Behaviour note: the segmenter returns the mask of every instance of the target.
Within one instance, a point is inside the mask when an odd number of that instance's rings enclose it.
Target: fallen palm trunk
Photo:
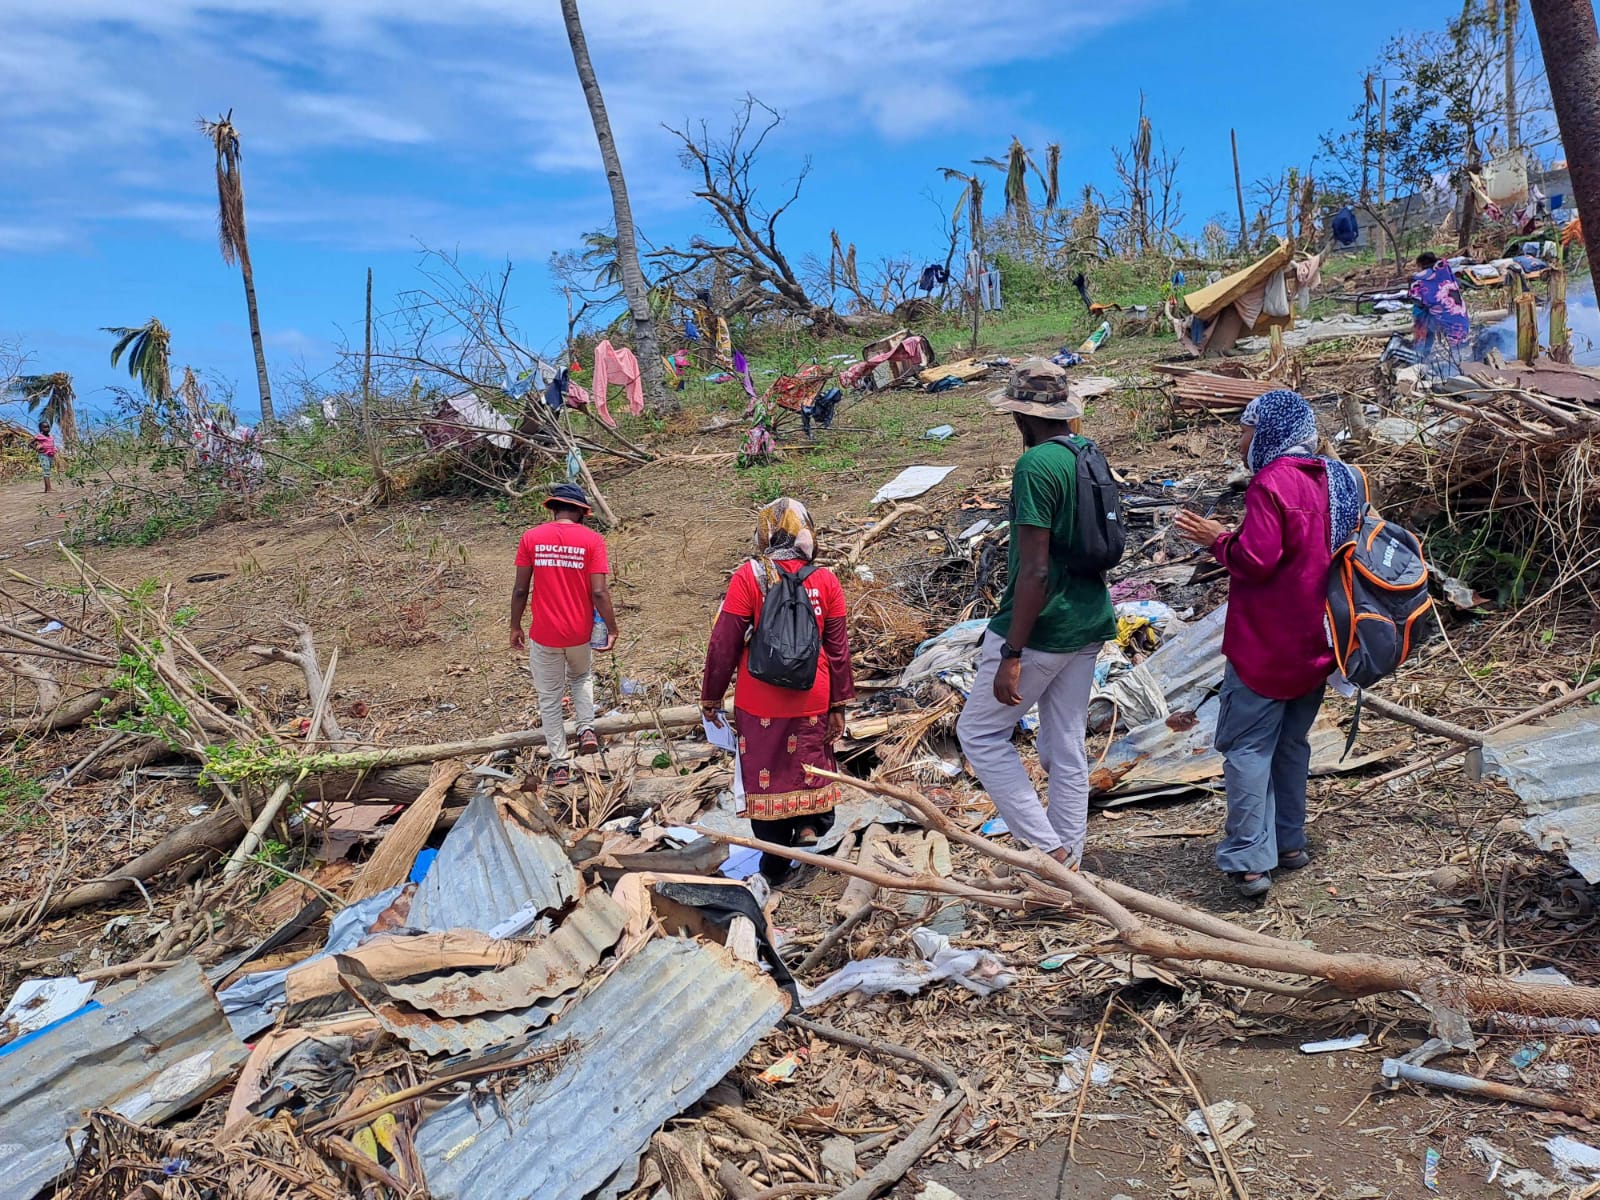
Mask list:
[[[1159,909],[1162,918],[1190,927],[1177,933],[1148,925],[1089,876],[1072,871],[1043,853],[1006,847],[955,825],[928,798],[908,788],[813,769],[810,773],[884,796],[929,828],[1029,874],[1046,886],[1041,889],[1023,877],[1023,885],[1041,900],[1064,894],[1110,926],[1123,946],[1158,960],[1209,961],[1325,980],[1349,998],[1396,991],[1417,992],[1455,1010],[1482,1012],[1502,1011],[1534,1016],[1583,1017],[1600,1010],[1600,988],[1523,983],[1498,977],[1469,975],[1434,964],[1368,953],[1327,953],[1289,942],[1261,945],[1256,934],[1120,884],[1120,894],[1148,909]],[[1008,908],[1025,903],[1022,897],[930,879],[942,886],[917,888],[912,877],[873,872],[874,882],[890,888],[945,891]],[[725,839],[781,856],[800,859],[798,852],[749,839]],[[862,869],[830,858],[806,855],[803,860],[846,873],[859,873]]]

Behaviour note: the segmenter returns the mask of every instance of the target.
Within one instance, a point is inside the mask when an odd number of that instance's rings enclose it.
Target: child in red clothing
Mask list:
[[[49,420],[41,420],[38,427],[38,432],[34,437],[34,447],[39,457],[43,478],[43,491],[48,494],[51,490],[51,481],[53,466],[57,453],[57,448],[50,432],[51,427]]]

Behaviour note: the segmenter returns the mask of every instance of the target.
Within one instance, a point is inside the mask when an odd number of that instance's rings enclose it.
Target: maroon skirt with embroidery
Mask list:
[[[839,785],[807,776],[803,768],[808,765],[830,771],[837,770],[833,747],[827,735],[828,713],[797,717],[758,717],[735,707],[741,776],[746,795],[748,817],[760,820],[776,820],[833,810],[841,795]]]

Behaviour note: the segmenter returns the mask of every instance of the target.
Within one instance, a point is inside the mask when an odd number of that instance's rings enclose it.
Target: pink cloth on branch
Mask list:
[[[592,383],[592,394],[599,417],[609,426],[616,426],[607,406],[607,391],[613,384],[625,387],[630,411],[633,415],[640,415],[644,409],[643,385],[639,365],[631,349],[613,347],[609,340],[604,340],[595,347]]]

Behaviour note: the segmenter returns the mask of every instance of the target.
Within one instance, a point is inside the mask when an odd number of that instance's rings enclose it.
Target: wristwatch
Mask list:
[[[1000,653],[1002,660],[1021,659],[1024,650],[1012,647],[1008,641],[1003,641],[1000,648]]]

